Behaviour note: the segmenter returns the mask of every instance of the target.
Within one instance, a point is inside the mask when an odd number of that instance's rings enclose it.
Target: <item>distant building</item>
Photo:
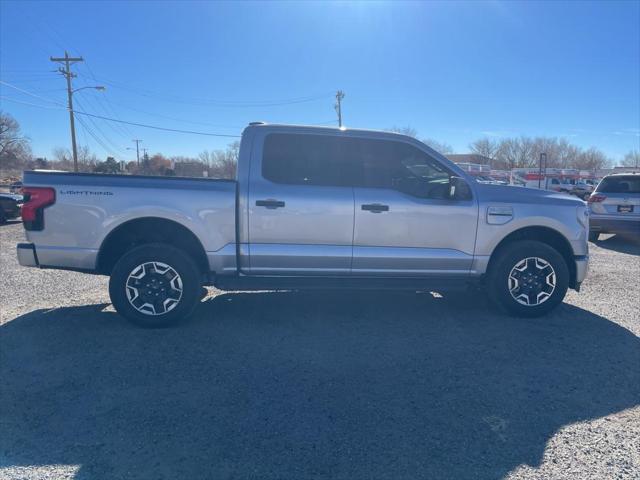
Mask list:
[[[485,165],[491,165],[492,159],[488,157],[478,154],[472,153],[467,154],[451,154],[445,155],[449,160],[455,163],[482,164]]]

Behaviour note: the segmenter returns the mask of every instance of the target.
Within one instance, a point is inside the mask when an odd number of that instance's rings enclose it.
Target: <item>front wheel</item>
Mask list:
[[[147,244],[134,248],[121,257],[112,271],[109,284],[110,297],[117,312],[131,322],[139,326],[150,328],[168,327],[176,324],[190,315],[198,304],[202,285],[199,271],[191,258],[181,250],[167,244]]]
[[[527,317],[536,317],[546,314],[562,302],[566,294],[569,282],[569,271],[565,260],[559,252],[547,244],[536,241],[519,241],[507,245],[496,253],[496,257],[492,259],[487,278],[489,293],[493,301],[508,312],[516,316]]]

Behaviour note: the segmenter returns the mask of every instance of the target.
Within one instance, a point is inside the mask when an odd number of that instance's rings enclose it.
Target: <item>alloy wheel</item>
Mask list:
[[[509,291],[514,300],[523,305],[530,306],[537,306],[548,300],[552,295],[556,287],[556,273],[551,264],[547,261],[538,257],[528,257],[518,262],[511,270],[508,280],[508,285]]]
[[[183,284],[182,279],[176,270],[167,264],[159,262],[146,262],[135,267],[128,276],[126,283],[126,293],[129,303],[138,311],[146,315],[162,315],[171,311],[179,304],[183,291]]]

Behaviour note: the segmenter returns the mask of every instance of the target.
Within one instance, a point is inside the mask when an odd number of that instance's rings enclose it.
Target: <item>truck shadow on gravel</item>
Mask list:
[[[207,478],[350,479],[395,478],[501,478],[522,464],[539,465],[547,441],[561,428],[571,423],[602,417],[640,404],[640,339],[627,330],[602,317],[564,303],[551,317],[533,320],[516,319],[490,312],[479,298],[460,295],[435,298],[426,293],[265,293],[222,294],[203,303],[195,319],[177,329],[148,331],[134,328],[101,305],[33,311],[2,326],[0,415],[2,422],[0,467],[63,464],[79,465],[76,479],[115,478],[194,479]]]
[[[629,235],[624,236],[622,235],[614,235],[597,241],[596,245],[602,248],[622,253],[640,256],[640,238],[635,238]]]

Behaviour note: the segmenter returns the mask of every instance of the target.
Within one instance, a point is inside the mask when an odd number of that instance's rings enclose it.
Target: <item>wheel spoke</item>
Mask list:
[[[556,282],[556,274],[551,264],[547,261],[539,257],[527,257],[517,262],[511,270],[508,279],[508,288],[512,298],[522,305],[531,306],[536,306],[542,304],[550,298],[555,290]]]
[[[125,287],[128,301],[137,311],[146,315],[160,315],[165,314],[174,309],[179,303],[182,297],[183,289],[183,282],[177,271],[169,265],[161,262],[153,261],[141,264],[135,267],[128,276]]]

